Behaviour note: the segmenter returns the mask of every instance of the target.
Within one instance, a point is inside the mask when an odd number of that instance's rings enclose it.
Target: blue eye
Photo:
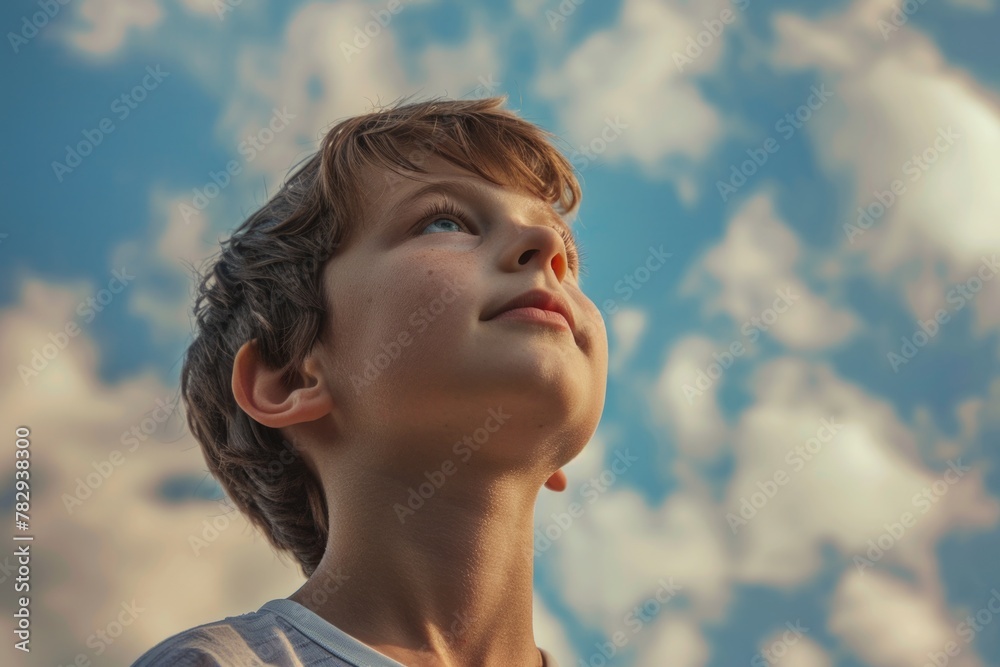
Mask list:
[[[422,232],[424,232],[439,222],[443,223],[447,223],[456,227],[456,229],[442,231],[463,231],[460,225],[454,221],[447,218],[437,218],[425,227],[423,228]]]
[[[423,225],[420,230],[421,234],[427,229],[439,222],[449,223],[456,226],[458,229],[446,229],[440,231],[463,231],[467,226],[467,221],[465,215],[450,200],[442,203],[435,203],[425,212],[420,216],[428,223]]]

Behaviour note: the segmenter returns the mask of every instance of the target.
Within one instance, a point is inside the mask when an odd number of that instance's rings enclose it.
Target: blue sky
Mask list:
[[[195,569],[218,603],[209,608],[152,583],[141,591],[160,604],[110,652],[126,662],[159,636],[260,604],[217,573],[233,552],[254,547],[253,572],[266,573],[275,563],[251,530],[227,531],[212,554],[192,555],[185,538],[219,507],[192,438],[167,425],[78,510],[67,511],[61,496],[163,397],[176,395],[181,357],[189,341],[190,273],[254,209],[336,121],[405,96],[507,94],[509,107],[558,135],[579,170],[585,196],[575,227],[590,269],[582,287],[605,312],[612,350],[607,403],[598,434],[568,470],[568,492],[541,495],[535,519],[542,530],[626,446],[639,458],[536,563],[536,639],[567,665],[585,664],[665,575],[682,583],[682,592],[623,646],[615,664],[718,666],[758,662],[797,619],[809,628],[776,664],[813,666],[920,665],[952,640],[961,648],[949,665],[1000,665],[1000,625],[987,623],[967,644],[957,626],[1000,589],[1000,482],[998,449],[1000,290],[993,279],[1000,242],[1000,196],[990,177],[1000,168],[1000,15],[995,0],[780,2],[652,0],[480,3],[409,1],[356,53],[345,47],[387,2],[282,3],[143,0],[73,0],[42,20],[44,3],[13,3],[0,8],[8,49],[3,66],[11,94],[3,130],[8,213],[0,233],[0,328],[4,333],[4,422],[33,424],[49,444],[39,459],[39,512],[54,544],[71,539],[86,557],[44,556],[63,579],[40,583],[38,615],[66,631],[46,659],[67,661],[87,647],[90,625],[69,618],[64,599],[93,601],[86,615],[101,619],[136,590],[98,556],[114,552],[127,573]],[[35,375],[20,370],[70,321],[81,331]],[[743,526],[730,517],[781,472],[788,477]],[[183,213],[233,159],[241,171],[194,215]],[[278,111],[291,119],[261,150],[240,150]],[[96,144],[69,172],[58,166],[79,143]],[[857,561],[880,539],[892,545],[868,569]],[[651,246],[672,254],[660,269],[644,272]],[[77,309],[102,293],[110,300],[88,319]],[[290,570],[267,585],[277,598],[296,578]],[[915,520],[897,540],[888,529],[909,511]],[[113,272],[124,267],[136,277],[116,293]],[[790,453],[813,439],[815,461]],[[162,539],[159,557],[141,544]],[[969,472],[947,476],[959,459]],[[929,488],[931,508],[914,499]],[[160,537],[142,532],[154,520]]]

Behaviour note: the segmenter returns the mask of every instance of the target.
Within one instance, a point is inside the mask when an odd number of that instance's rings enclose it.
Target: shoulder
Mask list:
[[[185,630],[163,640],[144,653],[133,663],[132,667],[228,667],[238,665],[264,665],[270,651],[267,646],[268,628],[273,628],[275,619],[272,615],[253,612],[208,623]]]
[[[154,647],[139,657],[132,667],[228,667],[220,664],[215,657],[201,649],[192,647],[182,646],[165,647],[161,644]]]

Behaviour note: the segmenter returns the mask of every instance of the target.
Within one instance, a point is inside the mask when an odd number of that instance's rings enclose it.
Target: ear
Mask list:
[[[551,490],[558,492],[564,491],[567,486],[567,477],[563,470],[559,469],[548,478],[544,485]]]
[[[233,363],[232,388],[235,399],[242,409],[254,420],[268,427],[277,428],[317,420],[332,411],[333,404],[322,375],[311,355],[306,358],[305,362],[291,383],[285,383],[282,379],[280,370],[268,367],[260,358],[256,338],[244,344],[237,353]]]

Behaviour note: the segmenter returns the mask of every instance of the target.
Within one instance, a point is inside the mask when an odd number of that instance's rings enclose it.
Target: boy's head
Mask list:
[[[391,497],[397,484],[404,490],[450,460],[467,479],[530,477],[551,473],[573,458],[593,435],[603,409],[607,370],[607,338],[601,313],[579,288],[579,259],[564,217],[576,211],[582,195],[569,163],[549,142],[549,133],[501,108],[506,98],[436,100],[404,105],[348,119],[329,131],[318,150],[265,205],[238,227],[200,283],[194,309],[198,329],[184,361],[181,383],[190,428],[202,446],[209,468],[235,503],[278,549],[291,552],[308,578],[327,547],[329,507],[340,511],[377,487]],[[531,291],[552,296],[567,312],[570,327],[495,316]]]

